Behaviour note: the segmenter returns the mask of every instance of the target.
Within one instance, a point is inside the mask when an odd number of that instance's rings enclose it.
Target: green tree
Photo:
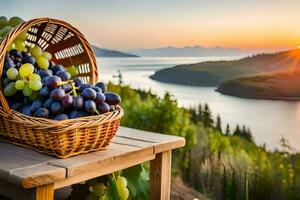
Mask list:
[[[203,125],[206,127],[212,127],[213,125],[213,121],[211,112],[209,108],[208,104],[205,104],[203,114]]]
[[[226,126],[226,128],[225,135],[229,136],[230,134],[230,127],[228,123]]]
[[[220,131],[221,132],[222,132],[221,119],[219,115],[218,115],[216,119],[216,130]]]

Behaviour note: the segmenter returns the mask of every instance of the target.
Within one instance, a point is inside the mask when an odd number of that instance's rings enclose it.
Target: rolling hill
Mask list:
[[[200,86],[215,86],[219,92],[230,95],[249,98],[257,98],[292,99],[300,97],[300,49],[270,54],[263,54],[250,57],[235,61],[228,61],[206,62],[188,65],[181,65],[159,71],[154,74],[151,78],[155,80],[172,83]]]
[[[139,57],[139,56],[132,54],[130,54],[114,50],[105,49],[97,47],[93,45],[92,44],[92,49],[93,49],[97,57]]]
[[[199,46],[188,46],[180,48],[176,47],[169,46],[169,47],[156,48],[150,49],[141,49],[131,50],[130,52],[137,55],[144,57],[192,57],[213,56],[236,56],[245,55],[248,53],[244,51],[239,49],[233,48],[224,48],[218,47],[210,48],[206,48]]]

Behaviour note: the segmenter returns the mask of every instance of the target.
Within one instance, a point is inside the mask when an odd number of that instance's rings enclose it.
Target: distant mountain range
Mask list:
[[[141,49],[129,50],[130,53],[138,55],[142,57],[191,57],[212,56],[236,56],[245,55],[249,54],[249,52],[242,50],[234,48],[224,48],[218,47],[210,48],[206,48],[199,46],[188,46],[180,48],[178,47],[174,47],[170,46],[170,47],[157,48],[149,49]]]
[[[96,46],[92,45],[92,49],[93,49],[97,57],[139,57],[139,56],[132,54],[121,52],[122,51],[112,50],[100,48]]]

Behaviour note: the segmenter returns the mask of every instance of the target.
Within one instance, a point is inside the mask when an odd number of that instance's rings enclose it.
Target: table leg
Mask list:
[[[35,199],[38,200],[53,200],[54,198],[54,184],[47,184],[49,185],[45,185],[39,186],[37,187],[35,193]]]
[[[155,159],[150,161],[150,200],[169,200],[170,198],[170,194],[171,174],[171,158],[172,154],[171,151],[168,151],[157,154]]]

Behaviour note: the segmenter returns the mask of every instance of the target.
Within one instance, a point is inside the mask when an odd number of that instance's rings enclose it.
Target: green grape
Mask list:
[[[0,28],[4,27],[6,24],[7,26],[8,20],[5,16],[1,16],[0,19]]]
[[[125,177],[119,176],[117,179],[116,184],[119,195],[121,199],[122,200],[127,200],[129,196],[129,190],[127,188],[127,181]]]
[[[52,54],[46,51],[45,50],[42,54],[42,56],[48,60],[49,62],[52,58]]]
[[[32,93],[33,92],[31,88],[30,88],[28,83],[25,83],[23,90],[23,95],[26,96],[30,96]]]
[[[44,57],[40,56],[39,58],[38,56],[36,63],[37,61],[38,66],[42,69],[48,69],[49,65],[49,61]]]
[[[34,73],[33,73],[29,75],[29,80],[41,80],[41,78],[38,74]]]
[[[31,48],[30,52],[32,56],[36,57],[36,58],[42,55],[43,51],[42,50],[39,46],[35,45],[35,46]]]
[[[28,35],[27,31],[23,31],[25,32],[20,33],[18,37],[17,36],[16,40],[24,41],[23,42],[27,40]]]
[[[15,86],[17,90],[23,90],[25,83],[25,81],[23,80],[17,80]]]
[[[34,69],[34,66],[33,65],[29,63],[26,63],[22,65],[19,70],[19,73],[22,78],[24,78],[28,76],[33,73]]]
[[[17,89],[15,87],[15,82],[13,82],[9,83],[9,84],[5,86],[4,91],[4,95],[6,96],[10,96],[14,95],[17,91]]]
[[[107,188],[106,187],[104,183],[97,183],[91,187],[91,192],[92,192],[99,196],[103,196],[104,195]]]
[[[3,37],[12,30],[13,27],[9,26],[7,26],[3,27],[0,31],[0,36]]]
[[[73,65],[67,68],[66,67],[66,71],[72,76],[70,77],[74,77],[78,75],[78,68],[75,66]]]
[[[15,17],[10,18],[8,22],[9,25],[13,27],[14,27],[22,23],[23,22],[25,21],[19,17],[13,16]]]
[[[22,52],[26,51],[26,49],[24,41],[16,40],[13,42],[15,43],[15,47],[18,51]]]
[[[35,101],[37,98],[38,100],[39,94],[37,91],[33,91],[31,95],[29,97],[30,102],[31,101]]]
[[[30,80],[29,83],[30,90],[31,88],[33,91],[37,91],[41,89],[42,88],[42,84],[40,80]]]
[[[12,67],[8,69],[6,73],[7,76],[9,80],[16,80],[18,76],[18,70],[16,68]]]

